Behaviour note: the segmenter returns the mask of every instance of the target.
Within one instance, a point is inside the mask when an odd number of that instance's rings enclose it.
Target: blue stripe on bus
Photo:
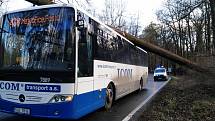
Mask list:
[[[102,89],[101,91],[97,90],[95,91],[82,94],[78,95],[74,95],[73,100],[72,102],[59,103],[39,104],[21,104],[15,103],[0,99],[0,111],[8,113],[14,113],[14,109],[15,107],[20,108],[26,108],[31,110],[31,115],[29,115],[34,117],[49,118],[68,119],[78,119],[83,116],[87,115],[87,114],[96,110],[104,106],[105,102],[106,89]],[[57,110],[59,113],[59,115],[54,115],[54,114]]]

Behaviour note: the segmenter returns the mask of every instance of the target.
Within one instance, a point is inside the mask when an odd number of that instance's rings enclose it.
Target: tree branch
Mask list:
[[[204,2],[203,0],[202,2],[201,2],[192,8],[189,9],[191,10],[187,12],[189,13],[187,13],[178,19],[177,21],[179,21],[185,18],[190,15],[191,11],[192,12],[197,8],[201,6]],[[187,10],[182,10],[185,11]]]

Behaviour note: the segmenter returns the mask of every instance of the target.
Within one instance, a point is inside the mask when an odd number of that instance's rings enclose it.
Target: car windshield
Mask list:
[[[75,66],[74,67],[75,48],[74,29],[74,8],[66,8],[56,7],[54,8],[47,8],[35,10],[25,11],[7,14],[3,16],[2,27],[2,31],[0,37],[0,70],[39,70],[64,71],[73,70]]]
[[[156,68],[155,73],[164,73],[165,71],[165,69],[157,69]]]

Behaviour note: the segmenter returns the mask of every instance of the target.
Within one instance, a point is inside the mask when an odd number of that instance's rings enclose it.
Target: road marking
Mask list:
[[[133,117],[135,113],[143,107],[159,90],[160,92],[160,88],[161,89],[172,79],[170,78],[169,77],[168,81],[167,81],[164,83],[156,90],[145,100],[139,105],[131,112],[121,121],[128,121]]]

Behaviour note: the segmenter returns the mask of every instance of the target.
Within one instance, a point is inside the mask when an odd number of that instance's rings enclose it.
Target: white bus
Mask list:
[[[102,107],[110,109],[114,101],[138,89],[143,89],[146,83],[148,74],[147,59],[147,52],[136,46],[131,42],[107,26],[103,24],[82,10],[72,5],[57,5],[51,5],[41,6],[10,12],[3,15],[2,20],[0,39],[0,111],[3,112],[38,117],[64,119],[77,119],[85,115]]]

